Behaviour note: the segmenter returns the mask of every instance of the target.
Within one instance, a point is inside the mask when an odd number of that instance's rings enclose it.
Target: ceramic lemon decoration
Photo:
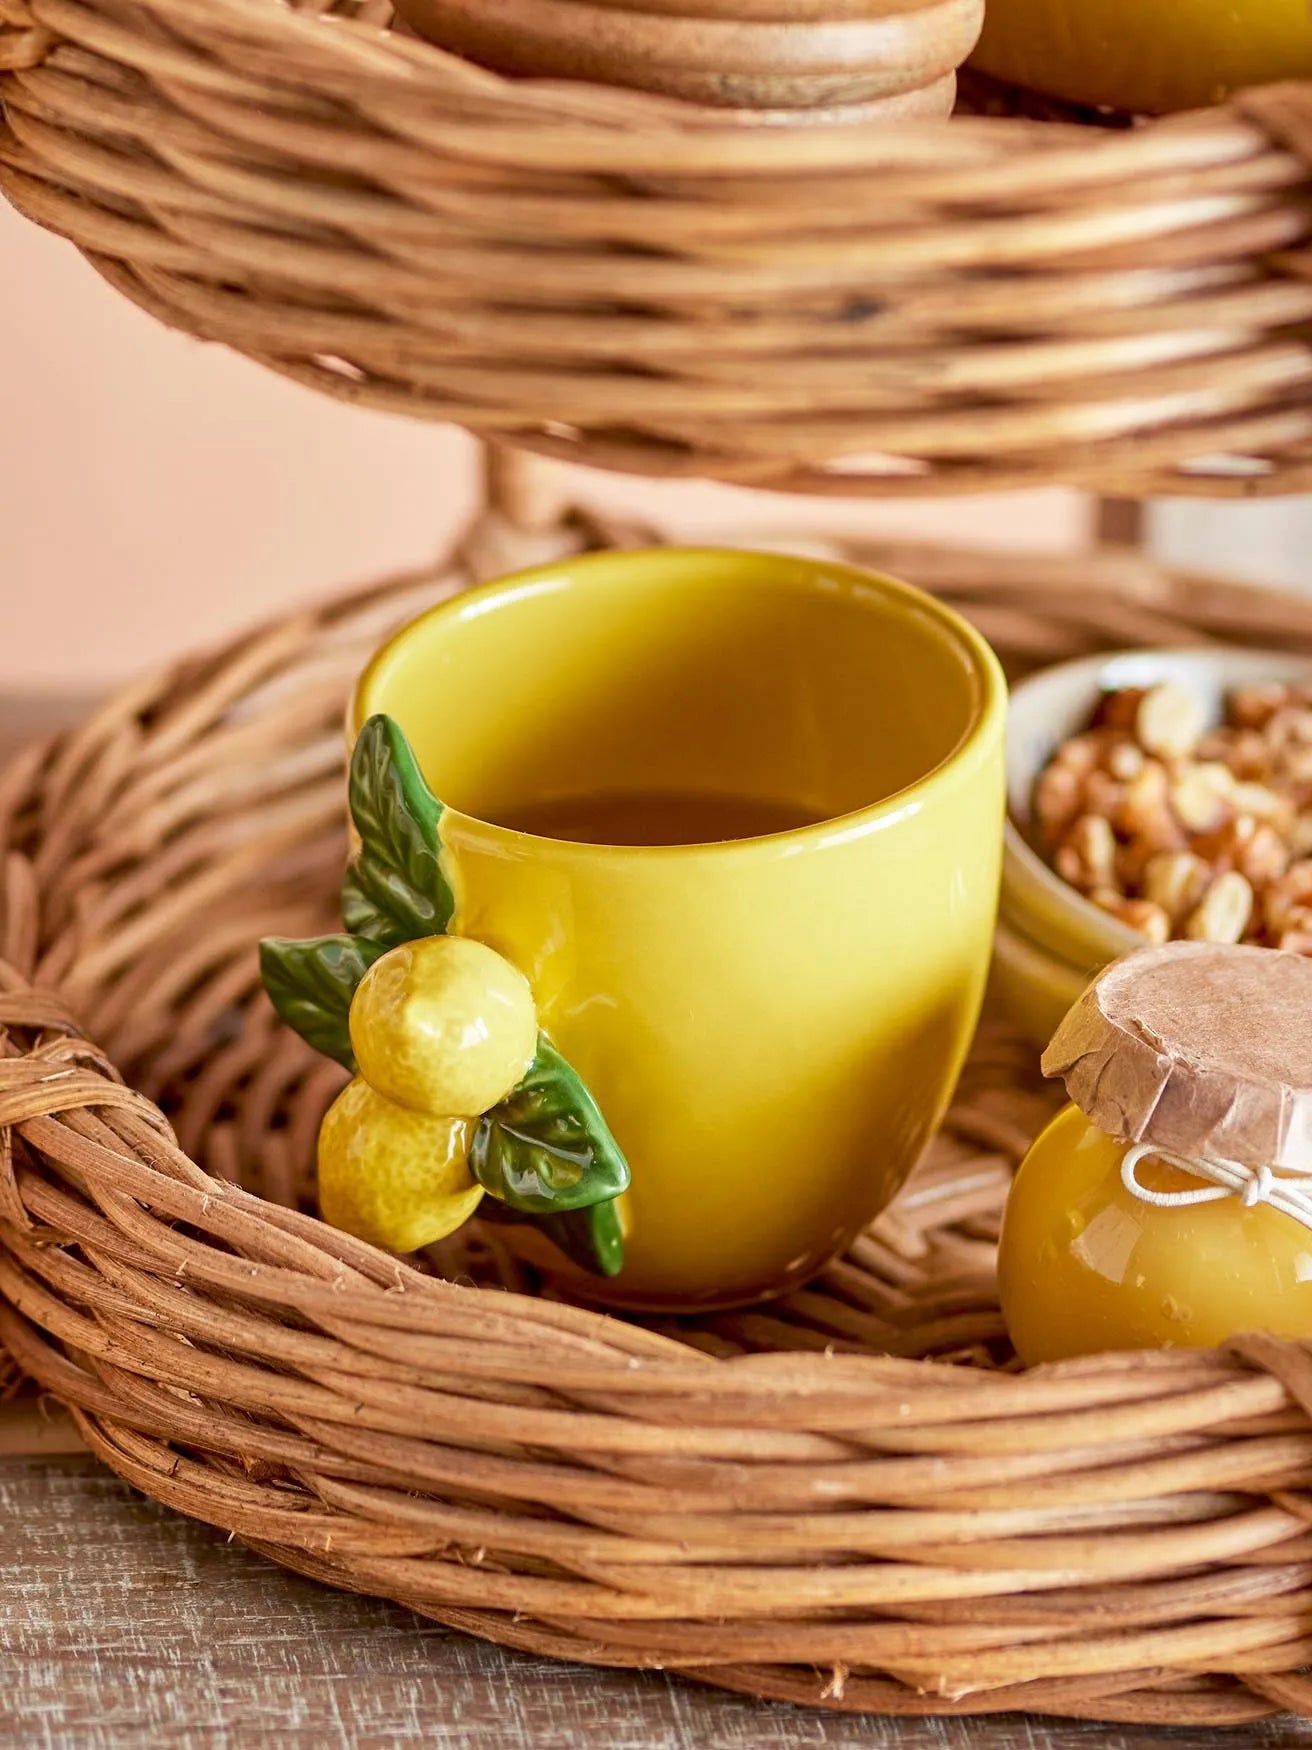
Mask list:
[[[307,941],[268,939],[261,946],[261,977],[278,1014],[314,1047],[357,1073],[323,1120],[318,1149],[320,1212],[332,1224],[393,1252],[409,1253],[442,1239],[462,1225],[490,1192],[505,1218],[538,1222],[569,1258],[600,1275],[616,1275],[623,1263],[623,1231],[616,1201],[630,1183],[627,1163],[583,1082],[538,1027],[534,996],[524,974],[489,946],[447,931],[457,909],[437,830],[443,807],[427,788],[399,726],[381,714],[364,725],[352,755],[349,798],[359,845],[345,877],[342,906],[348,933]]]
[[[470,1176],[468,1161],[470,1123],[465,1119],[436,1116],[394,1104],[357,1076],[338,1097],[323,1120],[318,1147],[318,1189],[321,1212],[329,1224],[391,1251],[409,1253],[435,1243],[457,1229],[473,1214],[484,1196],[483,1188]]]
[[[484,944],[456,936],[436,936],[397,946],[369,968],[356,991],[348,1014],[352,1049],[363,1078],[388,1099],[420,1111],[474,1118],[500,1103],[522,1079],[535,1055],[538,1023],[531,991],[523,974]]]
[[[1312,14],[1306,0],[988,0],[984,30],[971,64],[1010,83],[1073,102],[1149,114],[1213,105],[1245,87],[1283,80],[1312,77]]]

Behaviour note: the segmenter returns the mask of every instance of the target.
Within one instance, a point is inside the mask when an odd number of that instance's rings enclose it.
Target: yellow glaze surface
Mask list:
[[[449,934],[403,943],[370,966],[352,1000],[349,1019],[352,1046],[362,1077],[389,1100],[431,1114],[477,1117],[499,1102],[519,1083],[533,1058],[537,1042],[537,1020],[532,994],[523,973],[481,942]]]
[[[988,647],[950,612],[908,587],[821,562],[752,554],[666,551],[599,555],[522,575],[444,604],[401,633],[377,658],[357,691],[355,723],[380,710],[397,718],[446,810],[439,825],[457,895],[456,929],[491,945],[528,974],[543,1027],[593,1092],[632,1168],[625,1269],[613,1283],[574,1279],[577,1287],[621,1304],[683,1306],[745,1302],[805,1279],[893,1196],[941,1116],[973,1029],[986,973],[999,879],[1005,687]],[[539,838],[494,824],[525,803],[643,789],[770,798],[822,823],[760,838],[711,845],[612,847]]]
[[[1245,1208],[1238,1196],[1185,1208],[1156,1208],[1136,1198],[1121,1182],[1125,1146],[1094,1127],[1075,1106],[1066,1107],[1036,1141],[1019,1170],[1006,1208],[999,1259],[999,1283],[1003,1310],[1016,1351],[1027,1365],[1105,1351],[1173,1346],[1212,1347],[1239,1333],[1262,1330],[1293,1338],[1312,1338],[1312,1231],[1270,1207]],[[1160,1162],[1142,1162],[1139,1180],[1155,1192],[1197,1188],[1199,1182]]]
[[[1306,0],[988,0],[985,27],[971,64],[1013,83],[1072,101],[1150,114],[1215,104],[1243,87],[1281,80],[1312,77],[1312,14]]]
[[[323,1120],[318,1143],[318,1192],[321,1211],[328,1224],[401,1255],[431,1245],[455,1231],[473,1214],[484,1193],[469,1173],[467,1159],[471,1125],[463,1119],[431,1116],[392,1103],[358,1077],[338,1096]]]

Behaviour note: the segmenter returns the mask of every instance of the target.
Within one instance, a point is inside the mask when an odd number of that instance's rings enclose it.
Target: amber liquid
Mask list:
[[[616,846],[659,846],[709,844],[765,836],[813,824],[823,816],[777,800],[730,795],[642,790],[598,793],[563,799],[536,800],[496,811],[498,824],[544,838]]]

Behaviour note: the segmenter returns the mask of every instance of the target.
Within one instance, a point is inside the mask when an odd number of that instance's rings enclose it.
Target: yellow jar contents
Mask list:
[[[1247,1209],[1239,1195],[1182,1207],[1156,1207],[1140,1199],[1121,1179],[1127,1145],[1095,1127],[1075,1106],[1069,1106],[1042,1133],[1019,1170],[1008,1202],[999,1255],[999,1288],[1004,1315],[1016,1352],[1027,1365],[1109,1350],[1218,1345],[1239,1332],[1262,1330],[1293,1338],[1312,1337],[1312,1230],[1266,1204]],[[1200,1181],[1176,1168],[1148,1158],[1137,1167],[1137,1180],[1149,1190],[1164,1193],[1196,1191]]]
[[[1218,103],[1240,88],[1277,81],[1312,77],[1312,15],[1305,0],[988,0],[984,30],[971,64],[1005,81],[1070,101],[1142,113],[1160,113]]]

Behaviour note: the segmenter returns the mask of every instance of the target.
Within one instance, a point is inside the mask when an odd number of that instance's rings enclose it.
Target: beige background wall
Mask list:
[[[165,331],[109,290],[71,248],[27,225],[0,203],[0,597],[6,608],[0,646],[0,694],[91,689],[314,593],[426,559],[459,524],[472,502],[477,471],[473,445],[453,431],[345,409],[216,349]],[[776,527],[822,518],[834,527],[853,522],[997,544],[1068,545],[1082,538],[1086,511],[1072,496],[1056,493],[989,501],[866,508],[813,506],[715,489],[590,481],[593,495],[672,519],[691,534],[749,518]]]

